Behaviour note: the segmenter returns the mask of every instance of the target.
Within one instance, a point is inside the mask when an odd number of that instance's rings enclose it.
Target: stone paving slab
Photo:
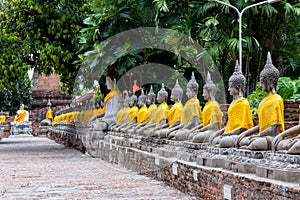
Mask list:
[[[66,148],[44,137],[13,137],[0,140],[0,175],[1,179],[0,186],[0,199],[16,199],[20,200],[41,199],[51,200],[78,199],[132,200],[150,199],[167,200],[178,199],[182,200],[195,199],[195,198],[181,192],[158,181],[139,175],[120,166],[111,164],[101,160],[87,156],[73,149]]]

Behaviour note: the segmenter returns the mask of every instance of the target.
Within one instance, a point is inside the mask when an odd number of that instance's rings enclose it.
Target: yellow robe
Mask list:
[[[171,125],[177,121],[181,122],[182,114],[183,106],[180,102],[176,102],[171,108],[168,113],[167,120],[168,118],[168,124]]]
[[[104,99],[104,104],[103,109],[105,112],[106,105],[108,100],[114,97],[115,96],[120,96],[120,94],[119,90],[114,89],[112,90],[106,95]]]
[[[23,122],[25,120],[26,114],[26,110],[21,110],[19,114],[14,118],[14,121],[21,122]]]
[[[154,119],[156,123],[156,127],[161,121],[162,120],[167,119],[167,116],[169,109],[168,105],[165,103],[161,103],[158,107],[154,115]]]
[[[157,109],[157,105],[155,104],[151,104],[148,109],[148,111],[145,118],[146,118],[146,122],[148,123],[153,120],[154,120],[155,113]]]
[[[129,109],[128,118],[128,123],[132,122],[132,121],[136,116],[137,118],[137,114],[139,110],[137,106],[134,106]]]
[[[283,132],[285,128],[284,127],[284,105],[282,97],[280,95],[270,93],[272,94],[269,94],[263,99],[259,105],[258,109],[259,129],[260,132],[270,127],[270,126],[278,124],[280,127],[280,131]]]
[[[69,121],[75,121],[75,112],[70,112]]]
[[[1,115],[0,118],[0,123],[5,122],[6,122],[6,116],[5,115]]]
[[[119,123],[125,120],[124,118],[125,108],[121,108],[123,109],[120,109],[117,115],[116,119],[116,123]]]
[[[103,108],[94,109],[93,112],[89,113],[86,117],[90,118],[87,121],[85,118],[86,123],[92,116],[97,115],[103,113],[105,110],[107,101],[115,96],[120,96],[120,94],[119,90],[114,90],[116,89],[112,90],[104,97],[103,104]]]
[[[208,100],[210,101],[207,101],[204,107],[202,114],[203,123],[203,127],[217,123],[219,123],[219,127],[220,129],[222,125],[222,121],[223,113],[221,112],[219,103],[216,101]]]
[[[200,124],[202,120],[201,117],[201,109],[199,100],[196,98],[190,98],[185,104],[183,108],[181,122],[182,123],[186,125],[190,122],[193,117],[197,116],[198,117],[198,121]]]
[[[46,119],[51,119],[52,122],[53,119],[52,110],[50,109],[48,109],[46,113]]]
[[[225,130],[224,132],[227,133],[244,128],[245,129],[249,129],[253,127],[254,126],[250,109],[250,106],[248,100],[245,98],[239,98],[232,102],[228,109],[228,119]]]
[[[66,113],[65,114],[65,120],[67,124],[70,122],[70,112]]]
[[[148,109],[146,106],[142,106],[139,110],[137,114],[137,123],[140,124],[144,121],[146,121],[146,120]]]

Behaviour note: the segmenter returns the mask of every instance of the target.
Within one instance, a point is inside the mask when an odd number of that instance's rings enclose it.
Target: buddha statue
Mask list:
[[[171,132],[176,130],[180,128],[181,121],[182,115],[183,106],[181,102],[183,93],[183,89],[180,86],[177,79],[174,87],[172,90],[170,99],[174,102],[174,104],[169,111],[167,117],[168,124],[169,126],[165,128],[159,130],[155,132],[155,136],[161,138],[166,138]]]
[[[149,93],[147,94],[146,103],[148,106],[147,112],[145,117],[146,121],[143,122],[136,126],[136,127],[133,131],[133,133],[140,135],[142,135],[144,130],[150,128],[154,128],[156,124],[154,117],[155,113],[157,109],[157,105],[155,104],[156,94],[154,93],[152,85],[151,85]]]
[[[118,124],[124,121],[124,114],[126,110],[127,107],[125,106],[123,97],[122,97],[119,99],[119,103],[118,101],[120,109],[118,113],[116,118],[116,122],[113,124]]]
[[[217,145],[222,148],[227,148],[235,146],[235,142],[237,138],[240,133],[253,127],[253,122],[249,103],[247,99],[243,97],[243,94],[246,82],[246,79],[240,70],[240,67],[238,61],[236,61],[235,70],[230,78],[228,82],[229,86],[228,90],[233,99],[228,109],[228,120],[225,128],[222,129],[213,133],[209,140],[213,145]]]
[[[10,128],[7,122],[6,121],[6,115],[2,110],[0,113],[0,141],[3,138],[5,138],[9,136],[9,130]]]
[[[50,126],[52,125],[53,117],[51,107],[52,103],[51,105],[50,99],[48,99],[47,107],[47,111],[46,114],[45,119],[41,121],[41,126]]]
[[[141,94],[138,99],[138,103],[139,109],[137,114],[136,123],[134,123],[129,127],[127,128],[127,132],[131,134],[135,133],[135,130],[138,125],[145,125],[147,122],[147,117],[148,109],[146,105],[146,101],[147,97],[144,93],[144,91],[142,88],[141,93]]]
[[[130,110],[129,104],[130,98],[128,92],[126,91],[125,95],[125,99],[120,101],[119,100],[119,105],[121,109],[119,111],[117,115],[116,122],[111,124],[109,128],[109,130],[111,130],[115,132],[119,132],[121,127],[123,127],[128,124],[128,118],[129,108]],[[122,99],[121,97],[120,99]],[[122,103],[123,101],[123,105]]]
[[[272,142],[272,150],[273,152],[278,151],[283,152],[289,154],[300,154],[300,124],[298,125],[293,127],[281,133],[277,136],[276,136]]]
[[[24,109],[24,104],[22,103],[21,102],[20,106],[19,110],[18,110],[13,122],[12,120],[11,124],[10,122],[11,126],[10,133],[13,135],[21,134],[25,133],[26,134],[32,134],[32,130],[31,123],[29,120],[29,113],[28,111]]]
[[[273,152],[278,151],[284,152],[288,154],[300,154],[300,114],[299,116],[299,125],[293,127],[289,129],[288,129],[276,136],[272,142],[272,150]],[[299,111],[300,109],[300,104],[299,106]]]
[[[166,102],[168,98],[168,92],[165,90],[164,83],[162,83],[162,86],[157,96],[157,100],[159,104],[154,114],[154,122],[155,120],[154,128],[150,125],[145,128],[147,129],[144,129],[143,134],[145,136],[154,136],[155,132],[155,131],[159,130],[168,126],[167,120],[167,116],[169,109],[169,108]]]
[[[252,150],[267,150],[271,149],[272,140],[281,132],[284,131],[284,105],[283,100],[281,96],[277,94],[275,90],[277,86],[279,76],[279,72],[272,63],[271,56],[270,52],[268,52],[266,64],[260,74],[260,79],[262,91],[266,92],[267,96],[260,102],[258,109],[258,113],[259,125],[252,128],[240,134],[236,142],[236,146],[239,147]]]
[[[122,132],[124,132],[126,133],[131,127],[137,123],[137,114],[139,110],[139,108],[137,106],[137,99],[138,99],[136,95],[135,96],[134,92],[129,101],[128,120],[126,125],[125,123],[124,126],[120,128],[121,133]]]
[[[193,130],[193,128],[198,127],[198,126],[201,121],[201,109],[199,100],[197,99],[197,95],[199,86],[196,80],[195,79],[194,72],[192,72],[192,75],[190,80],[187,85],[186,94],[188,98],[188,100],[185,104],[182,111],[182,115],[181,122],[179,126],[180,127],[177,127],[173,128],[178,130],[172,131],[172,129],[168,136],[169,139],[180,140],[186,140],[188,139],[190,134]]]
[[[212,80],[211,79],[209,71],[207,75],[207,80],[204,86],[203,87],[203,96],[206,101],[207,101],[202,112],[202,116],[203,126],[200,130],[194,132],[193,135],[191,133],[192,139],[190,136],[191,141],[195,143],[201,143],[208,142],[209,138],[212,134],[213,133],[221,128],[222,124],[222,119],[223,113],[221,112],[219,103],[215,100],[216,91],[216,87]]]
[[[25,104],[21,103],[13,122],[11,123],[16,124],[14,123],[28,122],[29,120],[29,115],[28,111],[24,109],[24,105]]]
[[[1,110],[0,115],[0,124],[6,123],[6,116]]]
[[[120,93],[117,88],[115,79],[113,82],[112,80],[108,75],[106,78],[106,83],[107,89],[111,91],[105,96],[104,100],[104,104],[103,109],[104,107],[104,112],[101,113],[94,116],[90,118],[89,122],[89,126],[91,126],[96,130],[108,130],[108,126],[113,123],[115,122],[117,114],[119,110],[118,101],[120,97]]]

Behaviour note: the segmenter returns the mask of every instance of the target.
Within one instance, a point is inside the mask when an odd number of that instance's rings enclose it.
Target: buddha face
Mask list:
[[[148,97],[147,96],[146,102],[149,106],[152,102],[150,98]]]
[[[158,103],[161,103],[165,101],[165,99],[160,93],[159,95],[158,93],[157,98]]]
[[[206,89],[203,89],[203,94],[202,95],[205,100],[210,100],[211,99],[209,93]]]
[[[105,86],[106,85],[108,90],[112,90],[113,88],[113,82],[110,77],[109,78],[107,75],[106,80]]]
[[[195,96],[193,91],[188,87],[187,86],[186,92],[186,96],[189,98],[193,98]]]
[[[267,83],[264,78],[260,77],[261,89],[263,92],[269,92],[269,88]]]
[[[229,86],[228,90],[231,96],[237,96],[239,93],[238,89],[237,89],[233,86],[232,82],[229,82]]]
[[[177,92],[172,91],[170,98],[173,102],[179,101],[178,100],[178,94],[175,93]]]
[[[123,106],[126,108],[129,106],[129,100],[127,98],[124,102]]]
[[[139,98],[138,105],[140,107],[141,107],[145,105],[144,101],[143,101],[140,99]]]
[[[135,100],[131,99],[129,101],[129,105],[131,108],[134,104],[134,101]]]

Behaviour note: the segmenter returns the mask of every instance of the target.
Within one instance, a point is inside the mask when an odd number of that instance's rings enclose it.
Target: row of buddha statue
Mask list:
[[[183,90],[177,80],[174,87],[171,92],[170,100],[175,103],[169,108],[167,104],[168,94],[163,84],[157,95],[153,92],[152,85],[147,95],[142,91],[138,98],[134,93],[130,98],[127,92],[125,98],[122,98],[116,87],[116,82],[107,77],[106,82],[107,87],[110,91],[104,100],[104,106],[100,112],[89,119],[88,126],[97,130],[123,132],[127,134],[170,139],[195,143],[208,143],[217,147],[224,148],[231,148],[235,147],[252,150],[278,150],[293,154],[300,154],[300,135],[296,137],[300,131],[300,125],[287,130],[284,127],[284,108],[283,99],[276,92],[277,85],[279,76],[279,72],[272,63],[271,56],[268,52],[266,64],[260,74],[261,89],[268,94],[260,103],[258,109],[258,125],[254,126],[248,100],[243,96],[246,80],[240,69],[238,62],[236,62],[234,73],[229,79],[229,83],[228,91],[232,97],[232,101],[227,111],[228,119],[225,127],[222,127],[222,122],[223,114],[218,103],[215,99],[217,89],[208,72],[205,85],[203,87],[203,96],[206,101],[204,108],[201,109],[199,100],[197,98],[199,86],[193,73],[186,87],[186,96],[189,98],[183,106],[181,102],[183,94]],[[158,105],[154,104],[157,100]]]
[[[193,73],[186,87],[186,95],[189,99],[183,106],[181,102],[183,91],[177,80],[171,94],[170,98],[174,103],[170,109],[166,102],[168,98],[168,94],[163,85],[157,96],[158,107],[156,109],[155,100],[155,95],[151,87],[150,91],[147,96],[142,93],[138,99],[134,94],[129,98],[128,94],[122,103],[122,107],[118,113],[116,122],[109,127],[110,131],[115,131],[151,137],[166,138],[174,140],[181,140],[196,143],[209,143],[221,148],[229,148],[235,147],[252,150],[284,150],[288,150],[288,153],[299,153],[300,140],[296,138],[285,140],[281,140],[287,135],[299,131],[299,129],[295,130],[285,131],[284,126],[284,108],[283,99],[276,92],[277,85],[279,76],[279,72],[272,63],[270,52],[268,53],[266,65],[260,74],[260,80],[262,91],[266,92],[267,96],[263,99],[258,108],[258,112],[259,124],[254,127],[249,103],[247,99],[243,97],[246,80],[240,69],[237,61],[235,70],[229,80],[229,92],[233,99],[228,109],[228,120],[225,127],[222,129],[222,114],[219,103],[215,100],[216,88],[208,71],[206,83],[203,87],[203,97],[207,102],[201,111],[199,100],[197,98],[198,88],[198,84]],[[284,132],[284,137],[281,133]]]

